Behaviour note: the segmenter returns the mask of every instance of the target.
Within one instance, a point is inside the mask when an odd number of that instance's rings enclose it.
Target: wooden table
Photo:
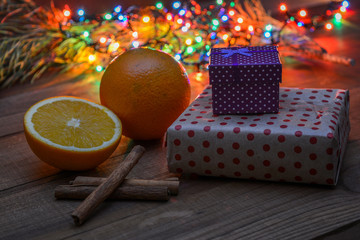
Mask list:
[[[106,177],[122,160],[131,147],[139,143],[148,149],[140,162],[131,172],[129,177],[149,179],[155,178],[160,179],[172,176],[167,170],[166,153],[162,140],[141,142],[123,137],[121,143],[111,158],[94,170],[85,172],[69,172],[56,169],[40,161],[31,151],[25,139],[22,123],[24,113],[34,103],[47,97],[59,95],[71,95],[83,97],[99,102],[98,91],[100,75],[80,75],[75,72],[60,75],[48,74],[33,84],[18,85],[0,92],[0,239],[200,239],[306,239],[318,237],[322,239],[359,239],[360,233],[360,94],[359,63],[354,67],[347,67],[324,62],[300,61],[285,57],[282,86],[314,88],[335,88],[350,89],[350,116],[352,128],[338,186],[334,190],[320,186],[200,177],[181,177],[180,194],[166,202],[122,201],[108,201],[102,204],[90,220],[80,227],[74,225],[70,214],[81,202],[73,200],[54,200],[54,189],[57,185],[66,184],[79,175]],[[341,29],[336,29],[332,32],[315,35],[316,40],[328,49],[330,53],[352,57],[358,60],[360,55],[359,40],[359,15],[353,15]],[[193,99],[208,83],[207,74],[190,73]]]

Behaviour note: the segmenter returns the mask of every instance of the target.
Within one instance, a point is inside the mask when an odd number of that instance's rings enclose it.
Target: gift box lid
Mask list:
[[[279,57],[278,51],[276,46],[261,46],[257,47],[241,47],[219,48],[211,48],[209,71],[210,79],[210,84],[219,83],[247,82],[274,81],[281,82],[281,78],[282,66]]]

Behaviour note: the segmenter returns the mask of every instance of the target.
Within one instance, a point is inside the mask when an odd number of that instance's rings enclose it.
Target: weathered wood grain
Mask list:
[[[340,180],[340,184],[343,184],[348,190],[359,193],[360,195],[360,144],[360,140],[349,141],[347,148],[347,150],[345,154],[345,160],[342,167],[341,171]]]
[[[53,167],[39,160],[35,154],[31,150],[26,141],[25,135],[22,133],[17,134],[0,138],[0,191],[6,189],[14,187],[48,177],[52,175],[60,173],[60,170]],[[92,170],[101,172],[102,166],[103,166],[112,162],[114,158],[128,152],[130,147],[132,146],[131,139],[123,137],[119,145],[113,154],[111,158],[99,166],[96,170]],[[108,169],[111,169],[112,165],[110,163]],[[107,172],[104,173],[106,177]]]
[[[1,116],[6,116],[8,115],[22,112],[23,113],[31,106],[35,103],[46,98],[57,96],[77,96],[89,99],[99,103],[98,93],[98,87],[91,84],[95,84],[96,79],[92,79],[88,76],[81,76],[79,77],[75,77],[54,86],[46,88],[34,89],[31,91],[27,91],[17,94],[5,97],[0,99],[0,110]]]
[[[92,238],[105,239],[167,239],[171,238],[180,239],[238,239],[242,238],[249,239],[307,239],[319,235],[356,220],[360,214],[359,195],[345,190],[341,187],[333,189],[287,184],[279,184],[262,182],[238,181],[210,178],[199,178],[194,180],[190,179],[183,179],[186,183],[180,190],[181,195],[167,203],[131,202],[106,202],[95,218],[91,219],[82,228],[73,228],[68,213],[79,203],[75,201],[54,201],[52,193],[55,182],[39,186],[2,198],[5,216],[14,216],[9,219],[0,218],[0,223],[3,227],[0,233],[6,239],[17,239],[26,237],[40,239],[58,238],[83,239]],[[17,206],[12,206],[13,202],[17,202]],[[17,231],[10,230],[16,227]]]
[[[2,117],[0,117],[0,123],[1,121],[0,130],[0,137],[1,137],[17,133],[21,132],[24,130],[23,127],[23,122],[24,114],[25,113],[21,112],[20,113],[9,115]]]
[[[104,200],[144,200],[165,201],[169,200],[170,196],[170,192],[166,186],[120,186],[114,190],[112,194]],[[95,191],[97,186],[81,185],[60,185],[55,188],[54,194],[56,199],[65,199],[69,200],[72,199],[83,200],[87,198],[91,193]]]
[[[23,133],[1,138],[0,139],[0,190],[2,190],[33,181],[55,174],[60,171],[40,161],[31,151],[26,141]]]

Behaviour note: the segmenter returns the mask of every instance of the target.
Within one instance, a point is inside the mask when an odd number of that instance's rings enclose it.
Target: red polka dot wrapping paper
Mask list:
[[[167,154],[169,171],[179,173],[194,173],[200,175],[278,181],[336,185],[350,129],[349,116],[349,94],[348,90],[328,89],[314,89],[280,88],[280,110],[277,114],[231,115],[214,115],[212,107],[212,89],[209,85],[167,130]]]
[[[276,46],[263,46],[259,47],[249,47],[243,48],[239,47],[223,48],[213,48],[211,52],[209,70],[209,75],[210,83],[213,87],[213,112],[216,114],[234,114],[277,113],[279,110],[279,84],[282,78],[282,67]],[[246,51],[242,55],[241,51]],[[240,50],[240,53],[236,52]]]

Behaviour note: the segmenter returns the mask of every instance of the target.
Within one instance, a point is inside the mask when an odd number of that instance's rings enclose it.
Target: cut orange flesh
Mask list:
[[[27,140],[32,150],[40,159],[57,168],[68,170],[87,170],[95,167],[107,159],[113,152],[116,148],[120,140],[122,128],[120,120],[115,114],[105,107],[81,98],[69,97],[56,97],[46,99],[35,104],[26,113],[24,119],[24,127]]]

